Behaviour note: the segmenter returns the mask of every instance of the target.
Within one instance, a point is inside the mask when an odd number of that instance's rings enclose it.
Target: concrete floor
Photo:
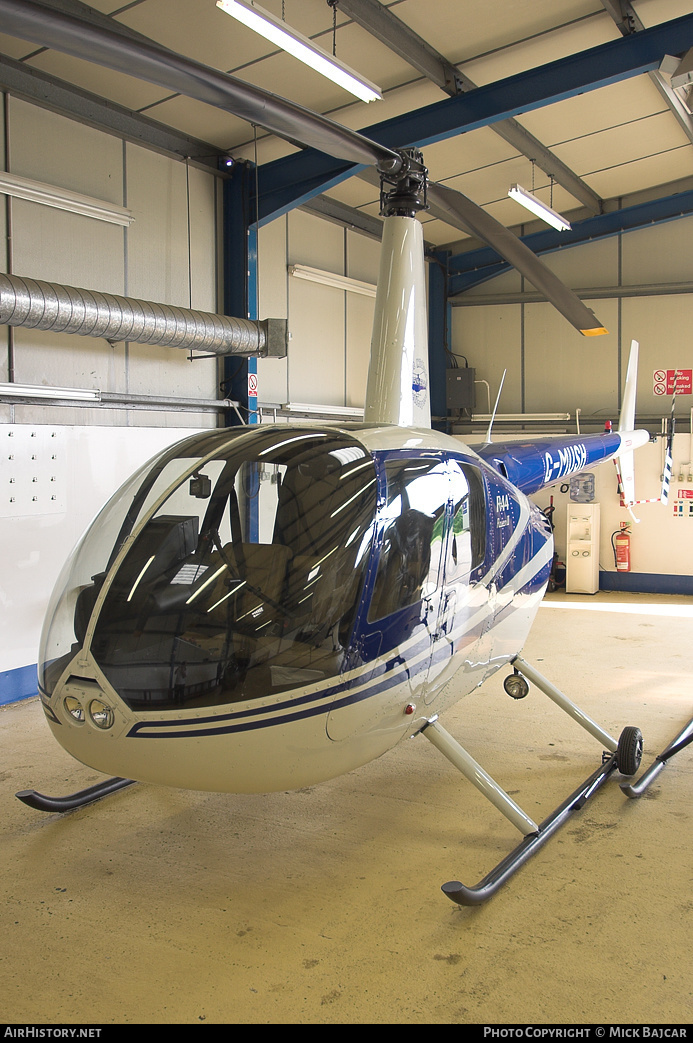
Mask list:
[[[69,759],[54,743],[35,699],[0,712],[2,811],[0,866],[5,913],[0,940],[2,1020],[20,1024],[255,1023],[687,1024],[693,1019],[693,859],[693,746],[680,753],[639,800],[627,800],[614,777],[486,906],[468,910],[452,904],[439,889],[450,878],[474,884],[515,845],[520,836],[423,737],[407,742],[373,764],[327,784],[300,792],[240,797],[136,786],[63,818],[30,810],[13,797],[24,787],[62,795],[92,784],[100,777]],[[545,599],[524,655],[614,735],[627,723],[640,726],[646,739],[642,771],[693,715],[690,667],[693,609],[692,599],[606,594],[582,598],[558,593]],[[538,822],[600,764],[600,745],[536,690],[517,704],[504,695],[500,675],[447,714],[444,723]]]

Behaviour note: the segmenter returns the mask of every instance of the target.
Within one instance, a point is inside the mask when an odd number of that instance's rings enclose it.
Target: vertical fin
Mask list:
[[[635,430],[635,415],[639,342],[632,339],[622,405],[619,423],[619,432],[631,431]]]
[[[635,415],[639,342],[632,339],[618,431],[621,437],[622,447],[615,461],[621,493],[621,505],[628,510],[634,522],[638,522],[631,509],[635,502],[634,459],[632,437],[635,427]]]

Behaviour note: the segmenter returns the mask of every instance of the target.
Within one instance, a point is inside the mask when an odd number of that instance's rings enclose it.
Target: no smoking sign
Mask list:
[[[656,369],[653,373],[653,392],[655,396],[670,396],[675,393],[689,395],[693,394],[693,369]]]

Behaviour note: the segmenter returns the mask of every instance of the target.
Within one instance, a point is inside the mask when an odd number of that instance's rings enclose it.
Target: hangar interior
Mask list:
[[[525,651],[609,729],[641,725],[648,764],[691,715],[687,662],[693,612],[693,348],[693,72],[693,15],[686,0],[393,0],[264,0],[263,7],[378,86],[382,96],[367,105],[228,16],[211,0],[0,1],[0,263],[2,314],[17,286],[48,285],[71,301],[49,329],[33,318],[0,326],[0,414],[3,560],[0,689],[3,794],[4,1002],[8,1022],[295,1023],[691,1022],[691,768],[684,752],[648,796],[630,803],[614,785],[486,907],[470,911],[447,904],[437,885],[456,872],[480,876],[514,844],[514,831],[424,742],[402,743],[386,757],[325,784],[288,793],[234,796],[143,786],[62,817],[31,812],[13,796],[28,786],[64,793],[93,784],[98,776],[53,743],[37,699],[36,668],[41,627],[63,561],[103,503],[148,459],[189,433],[242,424],[341,422],[362,419],[382,230],[378,180],[369,166],[332,158],[244,118],[214,94],[195,96],[170,72],[180,57],[269,91],[391,147],[421,147],[431,181],[462,193],[521,239],[597,316],[607,335],[583,337],[526,278],[436,204],[420,213],[426,252],[431,407],[436,427],[472,445],[482,443],[495,407],[494,438],[597,431],[618,420],[631,340],[641,345],[635,420],[652,438],[636,455],[637,522],[631,522],[630,570],[618,569],[612,540],[626,521],[612,464],[595,469],[593,500],[601,509],[594,590],[556,588],[542,605]],[[537,696],[515,705],[495,678],[447,715],[490,771],[542,817],[591,770],[599,751]],[[155,306],[240,320],[239,337],[270,337],[263,320],[286,320],[280,348],[238,350],[68,331],[76,309],[72,289]],[[552,513],[559,564],[568,572],[572,493],[569,481],[538,494],[537,504]],[[136,67],[130,45],[144,37],[169,50],[168,84]],[[569,220],[569,230],[552,230],[507,194],[517,183]],[[120,56],[108,65],[90,50],[89,30],[116,29]],[[660,501],[667,438],[673,432],[669,502]],[[464,397],[447,397],[448,378],[464,372]]]

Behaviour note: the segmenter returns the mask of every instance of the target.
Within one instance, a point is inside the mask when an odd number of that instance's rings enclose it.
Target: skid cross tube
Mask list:
[[[16,793],[16,797],[21,801],[37,811],[65,813],[80,808],[133,784],[136,780],[114,777],[86,789],[64,797],[52,797],[39,793],[34,790],[24,790]]]
[[[693,717],[682,730],[656,758],[652,765],[641,777],[637,783],[625,783],[620,786],[621,790],[630,798],[636,798],[642,795],[651,783],[664,768],[669,760],[684,748],[693,742]]]
[[[613,754],[618,750],[618,742],[594,721],[574,704],[542,675],[518,655],[512,660],[511,665],[514,667],[537,687],[596,739],[608,750]]]
[[[442,890],[454,903],[465,906],[474,906],[482,904],[493,896],[507,881],[567,820],[576,811],[581,809],[589,798],[598,790],[616,768],[616,755],[612,754],[599,769],[595,772],[577,789],[549,816],[541,823],[536,834],[526,836],[515,849],[475,886],[468,887],[458,881],[450,881],[442,886]]]
[[[467,752],[438,722],[435,717],[423,727],[423,733],[435,747],[449,759],[473,785],[525,835],[535,835],[539,828]]]

